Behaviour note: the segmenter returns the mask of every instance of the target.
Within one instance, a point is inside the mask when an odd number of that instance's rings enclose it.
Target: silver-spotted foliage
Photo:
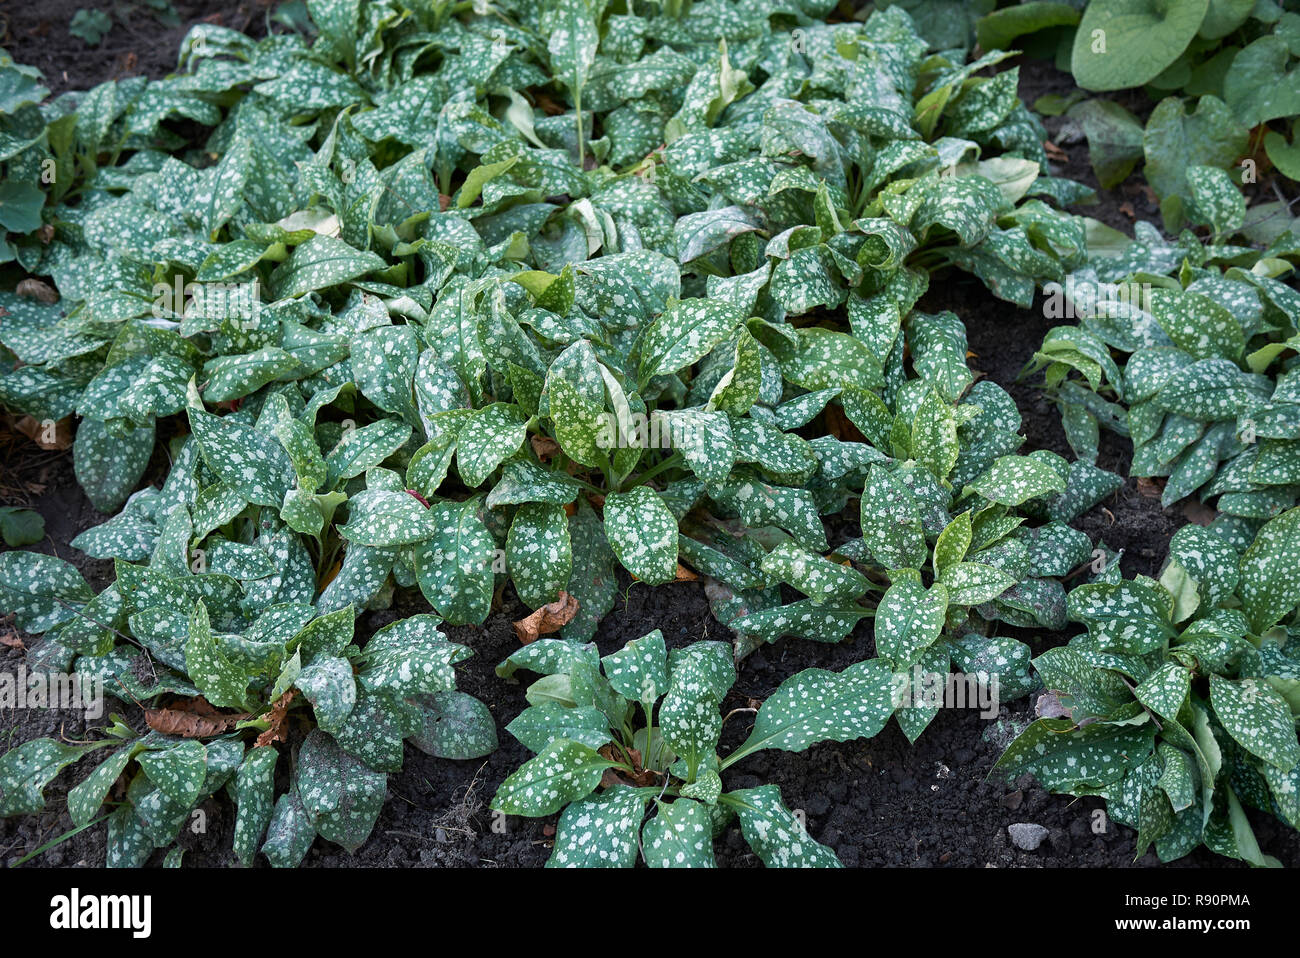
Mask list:
[[[147,707],[138,728],[118,719],[91,745],[31,741],[0,756],[0,813],[32,814],[58,771],[93,751],[101,762],[68,797],[78,826],[108,812],[110,864],[137,864],[173,842],[197,805],[223,788],[237,806],[237,857],[296,865],[316,835],[355,849],[372,829],[406,740],[445,758],[470,759],[496,747],[493,717],[454,687],[454,665],[469,653],[439,627],[483,624],[508,583],[526,606],[568,609],[558,637],[535,640],[500,667],[540,674],[509,730],[537,755],[501,785],[495,807],[511,815],[560,815],[553,865],[711,865],[713,836],[732,819],[768,865],[837,865],[770,785],[724,792],[725,770],[751,753],[876,735],[892,715],[914,740],[939,707],[900,699],[899,676],[966,672],[1007,699],[1036,688],[1029,647],[1005,629],[1060,630],[1070,609],[1062,582],[1097,554],[1069,522],[1119,488],[1119,476],[1041,450],[1021,456],[1020,416],[1010,394],[972,370],[961,320],[916,308],[936,271],[964,270],[1012,305],[1086,270],[1103,231],[1063,209],[1090,191],[1047,173],[1043,127],[1019,100],[1005,54],[932,53],[901,4],[828,24],[829,0],[710,0],[694,3],[511,0],[481,5],[307,0],[308,29],[256,39],[205,23],[189,33],[174,76],[116,81],[50,101],[37,73],[0,58],[0,259],[41,280],[0,296],[0,403],[46,427],[75,416],[74,470],[92,503],[113,517],[73,541],[90,558],[114,561],[115,581],[97,594],[70,563],[32,552],[0,555],[0,597],[33,642],[32,666],[81,674]],[[1236,316],[1238,286],[1257,290],[1257,321],[1276,331],[1291,308],[1264,271],[1218,277],[1219,249],[1171,280],[1168,337],[1209,372],[1169,402],[1172,417],[1220,423],[1260,386],[1245,349],[1260,328],[1185,329],[1192,295]],[[652,585],[698,575],[734,640],[669,649],[656,633],[601,659],[590,644],[625,575]],[[759,707],[748,739],[724,758],[717,751],[736,660],[784,636],[836,642],[874,618],[877,657],[835,673],[812,669],[792,677]],[[1238,212],[1214,171],[1192,171],[1202,221],[1230,230]],[[433,609],[359,636],[356,617],[402,598]],[[1241,601],[1265,617],[1292,599],[1275,584],[1242,584]],[[844,513],[861,535],[831,538],[825,517]],[[140,486],[162,450],[169,467],[160,484]]]

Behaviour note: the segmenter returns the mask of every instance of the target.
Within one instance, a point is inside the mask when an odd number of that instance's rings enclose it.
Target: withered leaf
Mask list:
[[[543,606],[528,616],[513,623],[513,627],[521,644],[528,644],[536,640],[542,635],[553,633],[557,631],[574,618],[579,608],[578,599],[566,592],[560,590],[559,597],[556,601]]]

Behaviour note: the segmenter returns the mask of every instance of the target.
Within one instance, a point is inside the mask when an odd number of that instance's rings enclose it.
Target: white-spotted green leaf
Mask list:
[[[494,751],[498,744],[495,722],[487,706],[472,696],[455,690],[444,690],[433,693],[425,699],[421,710],[423,721],[422,729],[412,738],[413,744],[429,754],[441,758],[464,760],[482,757]]]
[[[926,589],[916,573],[902,575],[893,582],[879,602],[874,623],[875,639],[878,653],[901,670],[908,669],[937,638],[944,622],[949,603],[948,589],[937,583]]]
[[[1266,682],[1258,679],[1230,680],[1210,673],[1210,695],[1215,714],[1224,728],[1243,748],[1286,773],[1300,763],[1300,743],[1297,738],[1294,716],[1285,699]]]
[[[612,740],[613,734],[610,730],[608,720],[600,710],[590,706],[566,707],[553,701],[527,708],[505,728],[532,752],[539,753],[556,739],[567,739],[598,749]]]
[[[1300,602],[1300,577],[1295,573],[1300,566],[1300,508],[1293,508],[1265,524],[1241,559],[1238,592],[1252,628],[1257,633],[1261,633],[1273,625]]]
[[[317,726],[329,732],[337,731],[345,724],[357,701],[357,690],[351,663],[346,659],[333,656],[318,655],[297,674],[294,684],[312,704]]]
[[[272,819],[275,800],[274,777],[278,754],[274,746],[263,746],[248,750],[235,775],[234,796],[238,807],[234,829],[233,849],[244,866],[249,867]]]
[[[614,786],[599,796],[575,801],[565,809],[558,822],[554,847],[546,868],[629,868],[635,865],[639,849],[638,834],[649,796],[642,791],[625,786]]]
[[[573,569],[573,552],[567,516],[562,505],[539,502],[528,502],[519,507],[512,522],[506,542],[506,564],[520,599],[530,608],[538,608],[557,599],[560,591],[568,585]]]
[[[494,582],[492,567],[495,541],[479,514],[482,507],[482,499],[472,498],[463,502],[446,501],[434,503],[427,512],[436,532],[416,548],[414,557],[416,575],[421,591],[436,611],[452,625],[482,623],[490,609]]]
[[[1065,490],[1066,482],[1052,467],[1037,459],[1020,456],[1004,456],[995,461],[982,475],[970,484],[970,488],[992,502],[1010,506],[1018,506],[1029,500]]]
[[[725,793],[723,800],[738,816],[744,838],[767,867],[796,868],[839,868],[841,864],[831,849],[813,840],[809,835],[804,824],[787,809],[781,799],[779,788],[773,784]]]
[[[846,741],[874,736],[883,728],[896,707],[893,671],[884,659],[872,659],[850,666],[838,673],[815,669],[804,670],[786,680],[763,702],[749,737],[727,760],[728,765],[753,752],[768,748],[798,752],[820,741]]]
[[[387,775],[374,771],[346,752],[324,731],[315,728],[307,737],[300,750],[297,768],[297,792],[307,816],[321,837],[340,845],[349,852],[354,852],[368,838],[385,800]]]
[[[712,817],[707,806],[686,797],[672,802],[657,802],[657,812],[643,827],[641,837],[643,857],[650,868],[715,868],[713,848]]]
[[[552,814],[571,802],[585,797],[595,790],[606,769],[615,765],[589,746],[560,738],[550,743],[536,756],[527,762],[505,780],[498,790],[492,804],[493,809],[509,814],[537,817]]]
[[[625,493],[611,492],[606,498],[604,506],[604,526],[610,545],[621,564],[640,580],[652,585],[670,582],[675,579],[677,566],[677,520],[658,493],[646,485],[640,485]]]

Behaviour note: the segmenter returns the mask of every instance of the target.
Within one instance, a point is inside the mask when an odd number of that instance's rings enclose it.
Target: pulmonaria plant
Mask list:
[[[801,819],[784,805],[777,785],[723,791],[726,770],[763,748],[798,752],[819,741],[844,741],[878,733],[894,710],[888,684],[877,681],[886,671],[882,661],[861,662],[837,673],[810,668],[789,678],[761,705],[747,740],[723,758],[717,751],[724,720],[720,707],[737,676],[727,643],[701,641],[669,651],[658,629],[601,659],[594,645],[543,638],[508,657],[497,669],[507,679],[522,670],[542,675],[526,691],[530,705],[506,728],[535,755],[501,784],[492,807],[511,815],[538,817],[561,813],[548,867],[632,867],[639,859],[654,868],[714,867],[713,841],[735,820],[757,857],[770,867],[840,867],[834,852],[809,837]]]
[[[587,642],[615,601],[619,569],[650,585],[703,573],[742,653],[785,634],[840,639],[882,602],[899,616],[893,667],[913,660],[999,663],[994,622],[1045,625],[1060,619],[1060,576],[1084,547],[1062,524],[1113,488],[1108,474],[1042,454],[1017,458],[1019,419],[1006,392],[973,380],[960,321],[916,310],[933,270],[962,268],[1017,304],[1085,261],[1084,222],[1057,209],[1087,191],[1043,174],[1042,129],[1016,98],[1016,71],[980,77],[1001,55],[964,63],[928,51],[899,8],[831,26],[823,2],[648,6],[506,0],[485,14],[450,6],[311,0],[315,33],[251,38],[207,24],[190,31],[173,77],[116,81],[50,102],[29,71],[5,62],[4,165],[0,252],[43,281],[0,296],[0,403],[50,425],[75,415],[74,470],[93,505],[114,516],[73,542],[91,558],[115,560],[116,582],[96,596],[72,568],[36,555],[0,558],[0,596],[42,641],[33,662],[98,676],[150,705],[165,693],[250,723],[189,744],[118,728],[106,776],[130,779],[111,847],[122,862],[174,835],[181,808],[231,783],[242,808],[260,807],[276,763],[253,739],[284,696],[312,729],[271,825],[273,861],[296,862],[311,830],[350,846],[367,832],[402,743],[440,715],[479,749],[491,746],[486,716],[451,691],[451,666],[462,654],[435,627],[485,622],[507,581],[531,608],[570,598],[561,641]],[[419,593],[436,614],[397,622],[362,645],[352,634],[358,612],[390,608],[399,589]],[[822,517],[885,495],[897,523],[863,510],[862,540],[832,548]],[[28,809],[58,764],[35,748],[7,757]],[[160,488],[139,488],[160,444],[171,464]],[[250,810],[240,855],[251,856],[263,812]],[[807,602],[782,606],[781,583],[806,591]],[[936,614],[957,644],[930,632]],[[47,166],[53,188],[30,192]],[[874,684],[887,663],[862,667]]]
[[[1067,645],[1044,652],[1032,663],[1047,691],[1037,699],[1037,718],[1008,748],[996,767],[1010,776],[1030,772],[1050,791],[1104,797],[1110,818],[1138,829],[1136,858],[1153,844],[1162,862],[1180,858],[1203,844],[1216,853],[1260,865],[1278,863],[1260,850],[1244,807],[1253,807],[1300,828],[1300,745],[1295,724],[1300,713],[1300,659],[1295,612],[1300,596],[1294,569],[1300,554],[1300,509],[1293,509],[1266,523],[1244,552],[1220,531],[1187,525],[1172,538],[1168,562],[1160,578],[1089,583],[1069,595],[1069,617],[1087,628]]]
[[[1192,494],[1215,506],[1244,548],[1261,524],[1294,504],[1300,484],[1300,402],[1294,365],[1300,342],[1300,293],[1282,281],[1297,250],[1279,246],[1266,251],[1222,244],[1205,247],[1189,233],[1172,246],[1145,224],[1138,224],[1138,239],[1097,258],[1053,295],[1080,323],[1050,331],[1025,373],[1043,370],[1048,391],[1058,401],[1067,437],[1080,458],[1095,462],[1101,428],[1129,437],[1135,446],[1130,473],[1162,481],[1162,504],[1168,506]],[[1230,184],[1218,183],[1212,194],[1242,200]]]
[[[72,566],[48,555],[18,552],[0,554],[0,592],[23,630],[46,635],[31,666],[47,672],[71,672],[79,687],[135,701],[144,707],[143,727],[134,728],[118,716],[100,740],[78,746],[47,738],[30,741],[0,755],[0,816],[31,814],[44,808],[43,788],[65,767],[92,753],[104,755],[98,767],[68,793],[68,808],[75,826],[89,826],[108,798],[106,865],[141,866],[156,849],[170,848],[167,863],[179,865],[181,850],[172,847],[197,805],[224,788],[237,807],[232,850],[246,866],[260,850],[274,866],[297,866],[317,835],[353,851],[367,839],[386,797],[386,773],[401,770],[404,739],[432,755],[465,760],[496,748],[495,723],[481,702],[455,690],[454,664],[471,655],[470,649],[447,641],[435,616],[418,615],[386,625],[361,648],[354,640],[354,609],[349,605],[322,614],[310,601],[315,591],[311,567],[281,551],[288,537],[270,521],[252,543],[208,540],[210,571],[195,574],[154,559],[148,566],[117,560],[117,582],[96,596]],[[277,794],[277,767],[288,774],[288,789]]]

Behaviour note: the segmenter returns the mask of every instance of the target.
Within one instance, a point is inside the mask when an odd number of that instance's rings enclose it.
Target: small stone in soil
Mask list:
[[[1014,845],[1019,848],[1026,851],[1033,851],[1039,848],[1043,841],[1049,835],[1049,830],[1043,826],[1031,823],[1017,823],[1008,826],[1007,830]]]

